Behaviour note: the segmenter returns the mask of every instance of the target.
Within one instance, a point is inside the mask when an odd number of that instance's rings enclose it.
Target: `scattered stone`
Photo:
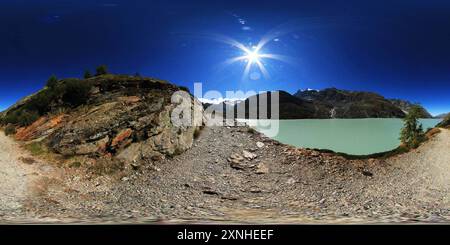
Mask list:
[[[136,163],[133,163],[129,166],[131,166],[133,170],[138,170],[140,167],[140,165]]]
[[[248,191],[252,193],[260,193],[263,191],[259,188],[254,186],[252,187],[248,190]]]
[[[128,177],[124,177],[120,179],[122,180],[121,181],[125,182],[129,180],[129,178]]]
[[[316,157],[320,156],[320,153],[316,151],[312,151],[310,154],[311,156]]]
[[[219,192],[216,191],[209,187],[203,187],[203,191],[201,191],[205,194],[210,195],[220,195]]]
[[[262,142],[257,142],[256,144],[258,148],[262,148],[266,145]]]
[[[209,195],[218,195],[220,194],[216,191],[212,190],[204,190],[203,193]]]
[[[233,168],[241,170],[245,168],[245,166],[241,163],[245,160],[244,159],[241,155],[237,154],[232,154],[228,159],[229,163],[230,161],[230,166]]]
[[[221,196],[221,199],[234,201],[239,199],[238,198],[238,197],[233,196],[229,196],[225,195],[226,196]]]
[[[249,159],[247,160],[252,160],[256,158],[257,156],[257,155],[248,151],[244,150],[243,153],[244,158]]]
[[[259,163],[257,166],[256,173],[259,174],[267,174],[269,172],[269,168],[263,163]]]
[[[373,175],[374,174],[369,171],[363,170],[362,173],[364,176],[372,177]]]
[[[160,172],[162,170],[156,166],[152,165],[151,164],[150,169],[151,169],[157,172]]]
[[[291,185],[296,183],[297,182],[294,178],[290,178],[286,181],[286,185],[287,184]]]

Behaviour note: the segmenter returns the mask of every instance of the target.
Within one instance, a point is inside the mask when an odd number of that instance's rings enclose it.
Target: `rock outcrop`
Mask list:
[[[49,149],[56,153],[64,156],[115,157],[125,162],[131,163],[139,160],[161,158],[183,152],[192,146],[195,132],[202,124],[202,105],[187,92],[183,92],[176,86],[167,82],[155,79],[113,75],[105,75],[78,81],[81,83],[89,83],[90,89],[86,102],[76,107],[71,108],[59,103],[58,99],[51,101],[52,111],[41,117],[29,126],[17,129],[16,139],[26,141],[39,139],[46,144]],[[190,123],[175,125],[172,119],[174,109],[185,112],[190,112]],[[177,92],[189,99],[188,103],[182,103],[174,100],[173,95]],[[27,106],[27,101],[23,101],[4,113],[20,110],[20,106]],[[188,116],[182,114],[182,118]],[[64,83],[63,79],[60,83]]]

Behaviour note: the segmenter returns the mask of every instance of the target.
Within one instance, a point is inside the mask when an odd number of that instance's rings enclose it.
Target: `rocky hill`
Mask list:
[[[258,115],[257,118],[249,114],[250,108],[250,101],[259,101],[261,97],[266,98],[266,101],[270,101],[271,96],[275,93],[277,93],[279,97],[279,119],[306,119],[319,118],[324,119],[330,117],[330,113],[331,107],[314,101],[309,101],[302,99],[297,98],[288,93],[284,91],[277,91],[273,92],[261,93],[248,98],[243,102],[235,105],[235,112],[240,111],[245,109],[245,118],[256,119],[260,117]],[[270,115],[271,109],[270,103],[267,103],[267,115]],[[260,116],[260,109],[258,105],[257,111]]]
[[[309,90],[299,91],[294,95],[298,98],[331,108],[331,112],[330,114],[332,118],[401,118],[405,116],[405,113],[397,106],[393,104],[382,96],[375,93],[354,91],[341,90],[334,88],[330,88],[319,91],[315,90]]]
[[[181,90],[177,86],[161,80],[121,75],[111,75],[107,74],[87,79],[64,79],[59,81],[54,85],[46,87],[37,93],[26,98],[2,113],[0,122],[10,128],[14,127],[15,138],[22,141],[35,141],[54,153],[67,157],[78,156],[85,156],[91,158],[106,158],[128,163],[174,155],[182,152],[191,147],[193,143],[194,135],[201,125],[202,117],[193,117],[192,126],[175,126],[171,121],[171,113],[176,106],[186,106],[190,110],[195,107],[198,111],[202,112],[201,103],[193,99],[191,105],[175,104],[171,102],[173,93]]]
[[[395,99],[390,99],[389,101],[396,106],[402,110],[403,112],[408,113],[408,112],[412,106],[416,106],[419,104],[415,104],[405,100]],[[433,116],[423,107],[419,105],[420,111],[420,117],[423,118],[433,118]]]

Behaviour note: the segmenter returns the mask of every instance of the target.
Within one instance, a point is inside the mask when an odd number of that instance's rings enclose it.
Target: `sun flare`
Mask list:
[[[221,64],[223,66],[227,66],[232,64],[238,62],[242,61],[246,63],[242,77],[242,81],[250,78],[251,70],[256,68],[258,70],[251,74],[261,73],[259,76],[252,76],[255,77],[260,77],[261,74],[265,79],[270,79],[270,75],[267,69],[265,60],[276,60],[287,63],[294,64],[293,59],[287,56],[263,52],[263,50],[268,43],[276,37],[272,35],[265,36],[261,39],[257,45],[253,45],[247,46],[243,43],[241,43],[234,39],[226,36],[218,35],[214,35],[209,37],[214,39],[214,40],[228,44],[235,48],[236,48],[243,52],[241,56],[239,56],[228,59]]]
[[[260,56],[258,52],[259,51],[253,50],[255,51],[248,51],[246,55],[245,55],[247,62],[251,64],[255,63],[260,62]]]

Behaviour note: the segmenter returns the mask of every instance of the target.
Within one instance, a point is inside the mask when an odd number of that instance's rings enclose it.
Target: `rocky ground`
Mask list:
[[[385,160],[372,159],[366,160],[348,160],[335,155],[290,147],[268,139],[243,127],[205,127],[188,151],[175,157],[131,165],[128,169],[114,174],[101,176],[91,173],[83,168],[56,168],[50,173],[40,175],[34,182],[34,187],[28,189],[27,200],[21,200],[20,217],[42,222],[188,222],[271,223],[312,223],[421,222],[448,222],[450,217],[449,189],[450,185],[450,131],[444,129],[431,140],[414,151]],[[9,213],[2,208],[3,215]]]

